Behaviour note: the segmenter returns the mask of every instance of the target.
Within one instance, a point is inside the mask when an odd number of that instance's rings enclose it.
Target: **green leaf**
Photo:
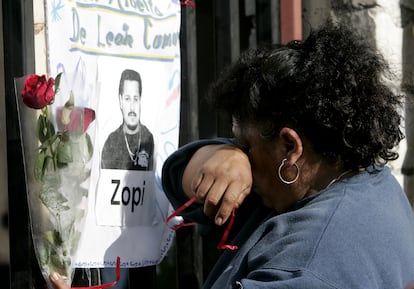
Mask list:
[[[46,151],[49,146],[49,142],[47,141],[44,142],[40,144],[42,145],[39,146],[39,150],[44,151]]]
[[[78,139],[77,151],[79,152],[79,157],[84,160],[88,161],[92,158],[93,152],[93,146],[90,135],[86,133],[85,134],[80,136]]]
[[[55,130],[53,125],[50,121],[45,115],[41,114],[38,119],[37,124],[37,135],[39,139],[40,142],[43,143],[55,135]]]
[[[52,123],[52,122],[49,121],[47,122],[49,135],[47,136],[51,137],[55,135],[55,129]]]
[[[39,150],[41,150],[45,151],[52,146],[58,137],[59,136],[55,134],[55,135],[52,136],[46,140],[39,146]]]
[[[44,115],[42,113],[38,118],[36,131],[38,138],[41,143],[45,142],[47,138],[47,129],[45,125],[46,121],[46,119]]]
[[[43,204],[50,209],[54,211],[66,211],[70,209],[68,206],[62,204],[67,202],[68,200],[57,190],[54,188],[50,187],[46,190],[43,190],[43,191],[40,196],[40,198]]]
[[[70,264],[70,259],[60,255],[54,249],[51,253],[50,258],[50,264],[49,264],[51,269],[50,270],[58,273],[63,276],[66,276],[67,272],[65,271],[69,268]]]
[[[62,74],[62,72],[61,72],[56,76],[55,81],[54,89],[55,93],[56,94],[58,90],[60,85],[60,81]]]
[[[58,146],[57,149],[57,159],[58,163],[62,164],[66,164],[72,162],[73,160],[72,149],[70,145],[70,142],[67,142],[61,141]]]
[[[63,241],[58,231],[54,230],[52,231],[48,231],[44,232],[43,237],[44,239],[52,245],[55,246],[61,246],[63,243]]]
[[[77,247],[76,245],[79,243],[81,235],[82,234],[78,231],[71,233],[71,238],[70,243],[72,244],[76,244],[73,246],[72,246],[70,254],[75,255]]]
[[[62,124],[66,126],[67,126],[70,124],[71,120],[70,116],[74,108],[74,95],[72,91],[70,93],[69,99],[66,101],[62,110],[61,119]]]
[[[54,163],[53,158],[49,155],[45,154],[45,158],[44,161],[42,174],[43,176],[49,171],[54,171]]]
[[[92,157],[94,149],[93,148],[93,144],[91,140],[91,138],[87,132],[86,134],[86,138],[88,151],[88,155],[87,160],[89,161]]]
[[[45,160],[45,153],[44,151],[40,151],[35,162],[34,173],[34,175],[35,179],[40,180],[41,180],[43,176],[44,170],[43,171]]]
[[[47,248],[48,250],[49,246],[48,244],[42,244],[38,246],[39,256],[39,260],[41,265],[46,265],[48,262],[49,258],[49,254]]]

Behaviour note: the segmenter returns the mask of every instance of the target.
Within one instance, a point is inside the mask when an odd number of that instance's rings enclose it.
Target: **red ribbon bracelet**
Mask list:
[[[235,218],[235,209],[233,209],[232,213],[231,218],[228,224],[218,245],[217,244],[217,249],[222,250],[226,249],[233,250],[237,250],[238,246],[226,244],[227,239]],[[196,201],[196,197],[194,196],[191,198],[185,203],[170,215],[166,218],[166,225],[167,223],[167,226],[171,219],[178,215]],[[172,229],[175,231],[182,227],[195,225],[194,221],[190,223],[185,223],[183,222],[178,225],[174,226]]]

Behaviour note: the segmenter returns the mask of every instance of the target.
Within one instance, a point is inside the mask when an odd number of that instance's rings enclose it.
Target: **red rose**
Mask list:
[[[27,106],[36,109],[40,109],[48,105],[53,101],[55,93],[54,89],[55,81],[51,76],[47,81],[45,75],[39,76],[35,74],[31,74],[25,79],[24,88],[21,94],[24,102]]]
[[[62,122],[61,117],[62,119],[62,112],[63,108],[58,108],[57,113],[58,125],[59,129],[63,129],[65,128],[70,132],[74,132],[81,128],[81,130],[82,134],[83,133],[87,130],[89,126],[95,119],[95,112],[93,109],[82,107],[74,107],[70,113],[70,118],[69,123],[65,126]],[[81,124],[81,121],[83,117],[83,124]]]
[[[67,126],[68,131],[73,132],[77,130],[82,124],[82,133],[84,133],[88,128],[91,122],[94,121],[95,117],[95,111],[89,108],[79,107],[75,107],[72,111],[70,115],[70,122]],[[83,124],[80,123],[82,118],[82,113],[83,115]]]
[[[86,131],[92,121],[93,122],[95,119],[95,112],[94,110],[89,108],[85,108],[84,113],[84,124],[83,128],[84,132]]]

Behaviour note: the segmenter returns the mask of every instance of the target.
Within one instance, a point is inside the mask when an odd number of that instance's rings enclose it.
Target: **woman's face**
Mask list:
[[[281,151],[277,147],[277,139],[271,141],[264,139],[257,129],[252,127],[244,128],[239,127],[237,124],[233,124],[233,132],[238,141],[244,149],[249,158],[251,164],[253,180],[253,189],[262,199],[264,204],[269,207],[276,207],[279,202],[279,195],[278,193],[281,189],[281,184],[278,178],[277,169],[281,159]]]

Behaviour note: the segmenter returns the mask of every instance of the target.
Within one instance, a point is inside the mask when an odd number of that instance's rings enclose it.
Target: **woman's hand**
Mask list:
[[[252,176],[250,163],[247,155],[240,149],[234,145],[226,144],[220,145],[206,145],[197,150],[186,167],[182,181],[183,189],[187,196],[191,197],[196,196],[198,201],[204,204],[204,212],[207,216],[214,217],[216,225],[221,225],[225,223],[230,216],[233,209],[239,206],[250,192],[252,185]]]
[[[67,284],[65,280],[57,273],[54,272],[50,274],[49,278],[52,283],[53,284],[55,289],[70,289],[70,288]]]

